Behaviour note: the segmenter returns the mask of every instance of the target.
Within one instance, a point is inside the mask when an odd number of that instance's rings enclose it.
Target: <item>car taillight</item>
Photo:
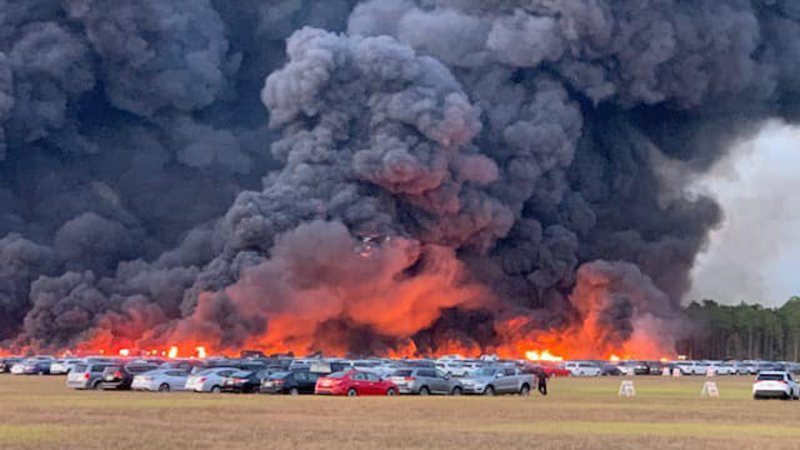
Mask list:
[[[414,377],[404,377],[404,380],[407,381],[411,382],[416,381],[416,378]]]
[[[114,377],[117,378],[121,378],[123,377],[123,373],[120,371],[118,371],[114,373]]]
[[[84,373],[84,378],[85,380],[89,380],[90,378],[90,374],[88,373]]]
[[[281,384],[285,383],[285,380],[279,379],[275,380],[272,381],[276,384]]]
[[[201,383],[205,383],[207,380],[207,378],[205,377],[200,377],[198,381]]]

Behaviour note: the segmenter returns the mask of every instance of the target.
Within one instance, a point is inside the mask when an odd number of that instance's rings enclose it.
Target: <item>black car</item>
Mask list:
[[[260,387],[262,379],[266,377],[271,373],[265,370],[260,372],[252,371],[239,371],[224,379],[221,389],[222,392],[245,393],[252,393],[257,391]]]
[[[601,376],[621,376],[626,374],[616,365],[609,363],[603,363],[601,366],[602,371],[601,372]]]
[[[291,395],[306,394],[313,394],[315,389],[316,382],[320,375],[306,371],[284,371],[274,373],[265,378],[261,383],[260,392],[271,394],[287,394]]]
[[[0,359],[0,373],[10,373],[12,368],[15,364],[20,363],[25,359],[22,358],[13,357],[7,358]]]
[[[156,364],[142,364],[136,363],[123,366],[118,365],[106,367],[103,372],[101,379],[100,388],[104,390],[130,390],[135,375],[156,369],[160,366]]]

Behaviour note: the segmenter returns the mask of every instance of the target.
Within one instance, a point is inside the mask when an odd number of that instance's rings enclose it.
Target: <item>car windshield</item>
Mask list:
[[[411,376],[412,372],[412,370],[396,370],[393,374],[392,376],[404,377],[408,377]]]
[[[487,368],[478,369],[475,373],[476,376],[493,376],[497,369]]]
[[[784,375],[782,374],[770,374],[768,373],[766,374],[763,373],[758,375],[758,380],[761,381],[783,381],[784,379]]]
[[[340,379],[344,377],[346,373],[347,372],[335,372],[328,375],[327,374],[327,378]]]
[[[246,371],[240,371],[231,375],[232,377],[239,378],[246,378],[252,375],[253,373],[254,372]]]
[[[86,371],[87,367],[87,365],[77,365],[73,368],[73,372],[78,373],[82,373]]]
[[[268,379],[276,380],[280,379],[284,379],[288,377],[291,373],[292,372],[288,372],[285,371],[281,372],[275,372],[271,374],[269,374]]]

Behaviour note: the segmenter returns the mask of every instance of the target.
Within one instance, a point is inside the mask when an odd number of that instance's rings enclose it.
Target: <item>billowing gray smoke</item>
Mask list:
[[[800,91],[800,11],[790,0],[643,0],[627,2],[604,0],[326,0],[164,1],[153,0],[0,0],[0,237],[0,338],[15,346],[65,347],[84,341],[153,344],[166,337],[200,340],[224,349],[257,342],[273,349],[382,351],[413,342],[422,351],[437,351],[453,340],[483,349],[502,345],[508,331],[501,324],[514,317],[526,317],[525,337],[550,327],[603,327],[595,352],[636,339],[642,323],[659,330],[676,330],[678,300],[688,286],[688,271],[721,213],[713,200],[683,195],[684,178],[668,176],[662,166],[675,163],[703,172],[724,153],[729,143],[771,116],[792,119],[794,100]]]

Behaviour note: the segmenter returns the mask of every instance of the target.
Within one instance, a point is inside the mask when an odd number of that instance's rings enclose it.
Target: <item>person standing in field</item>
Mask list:
[[[542,396],[547,396],[547,379],[549,376],[543,368],[539,367],[537,371],[537,378],[538,390]]]

